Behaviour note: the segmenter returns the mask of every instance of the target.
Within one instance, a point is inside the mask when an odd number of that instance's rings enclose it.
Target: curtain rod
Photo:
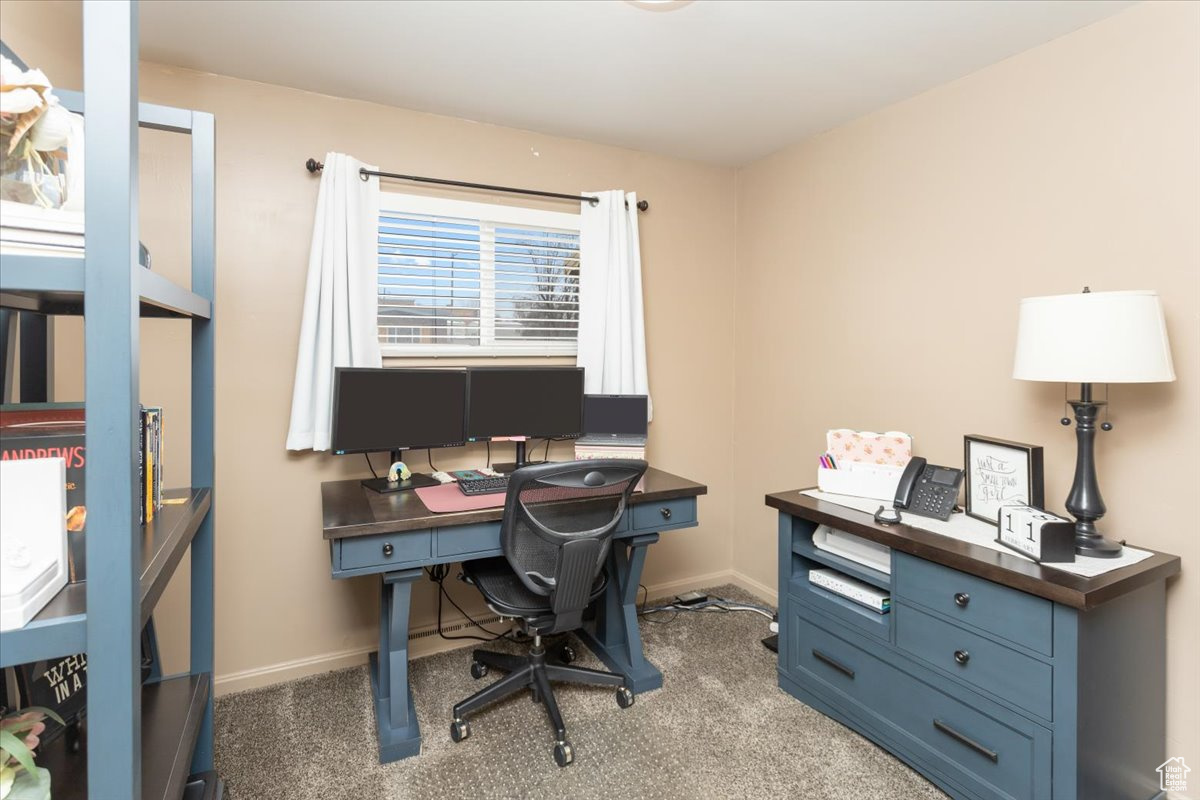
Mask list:
[[[593,205],[599,201],[598,197],[559,193],[467,182],[445,179],[425,177],[369,170],[362,168],[359,175],[365,180],[369,176],[433,184],[542,197],[578,201],[586,201]],[[324,165],[310,157],[305,164],[308,171],[315,174],[323,169]],[[639,211],[647,211],[649,207],[648,200],[638,200],[637,207]]]

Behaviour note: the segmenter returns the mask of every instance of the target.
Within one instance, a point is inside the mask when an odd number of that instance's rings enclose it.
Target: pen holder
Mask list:
[[[875,499],[891,502],[895,499],[896,488],[903,472],[903,468],[871,465],[856,469],[830,469],[818,466],[818,487],[822,492]]]

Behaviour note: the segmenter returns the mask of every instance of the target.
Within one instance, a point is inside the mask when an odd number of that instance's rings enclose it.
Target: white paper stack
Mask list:
[[[834,529],[827,525],[820,525],[813,534],[813,543],[815,547],[885,574],[891,574],[891,552],[890,548],[851,534]]]
[[[0,631],[24,627],[67,583],[66,481],[65,463],[63,458],[0,460]]]

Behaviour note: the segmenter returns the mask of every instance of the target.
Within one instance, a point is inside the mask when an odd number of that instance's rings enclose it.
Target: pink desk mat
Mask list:
[[[504,507],[506,496],[504,492],[472,496],[464,495],[454,482],[431,487],[421,487],[414,490],[422,502],[430,512],[437,513],[457,512]],[[644,477],[635,488],[635,492],[642,492]]]
[[[418,488],[414,490],[428,510],[435,513],[457,512],[484,509],[504,506],[506,497],[504,492],[471,496],[463,494],[455,482],[436,486]]]

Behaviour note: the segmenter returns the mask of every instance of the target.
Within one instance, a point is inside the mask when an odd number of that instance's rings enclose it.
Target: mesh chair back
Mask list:
[[[630,496],[648,466],[645,461],[608,459],[544,464],[517,469],[510,477],[501,532],[502,550],[514,572],[530,591],[549,598],[556,620],[554,631],[579,628],[594,584],[607,558],[613,532],[626,508]]]

